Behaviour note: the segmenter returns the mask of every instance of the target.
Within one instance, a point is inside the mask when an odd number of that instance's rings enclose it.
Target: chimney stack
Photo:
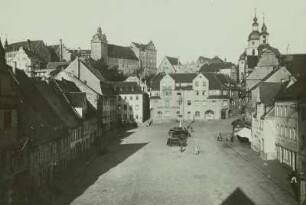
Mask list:
[[[59,52],[59,59],[61,63],[63,60],[63,48],[62,39],[58,40],[60,41],[59,47],[60,51],[59,50],[60,54]]]
[[[13,64],[12,70],[13,74],[16,74],[16,61],[14,61]]]

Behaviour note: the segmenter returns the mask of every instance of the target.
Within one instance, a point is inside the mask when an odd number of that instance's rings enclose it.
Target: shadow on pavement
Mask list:
[[[92,185],[97,181],[99,177],[107,172],[121,163],[148,144],[148,143],[121,144],[122,140],[127,137],[134,133],[127,130],[124,132],[118,133],[118,136],[114,136],[112,142],[102,150],[101,150],[91,164],[69,185],[61,193],[58,197],[56,203],[62,205],[69,204],[75,199],[81,195]]]
[[[233,192],[223,201],[221,205],[255,205],[255,203],[239,188],[238,188]]]

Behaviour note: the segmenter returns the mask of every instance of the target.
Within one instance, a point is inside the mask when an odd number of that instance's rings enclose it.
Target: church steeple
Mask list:
[[[260,36],[261,44],[268,44],[268,40],[269,34],[267,31],[267,27],[265,23],[265,18],[263,14],[263,24],[262,24]]]
[[[255,10],[255,15],[253,19],[252,30],[254,31],[258,31],[258,24],[259,26],[258,21],[256,14],[256,8]]]

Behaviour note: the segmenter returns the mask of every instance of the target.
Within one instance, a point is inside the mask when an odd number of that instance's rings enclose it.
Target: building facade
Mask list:
[[[223,81],[216,74],[210,73],[171,73],[173,74],[160,75],[151,81],[150,104],[151,118],[156,121],[171,120],[177,120],[181,118],[188,121],[197,120],[206,120],[223,119],[227,118],[232,111],[230,110],[231,106],[230,93],[234,93],[238,91],[230,90],[228,87],[221,83]]]
[[[147,44],[143,44],[132,42],[130,46],[139,60],[139,68],[142,69],[143,69],[144,75],[145,76],[156,74],[157,70],[157,51],[153,41],[151,41]]]

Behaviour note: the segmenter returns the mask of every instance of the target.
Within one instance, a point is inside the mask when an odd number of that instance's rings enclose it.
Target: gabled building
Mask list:
[[[162,61],[161,61],[159,66],[158,69],[158,73],[164,73],[168,74],[170,73],[174,73],[178,72],[179,66],[182,65],[179,60],[178,58],[173,57],[165,56]]]
[[[147,44],[143,44],[132,42],[130,46],[139,60],[139,68],[144,70],[144,76],[155,74],[156,74],[157,70],[157,51],[153,41],[151,41]]]
[[[142,91],[140,86],[135,82],[111,82],[112,86],[114,90],[116,97],[117,110],[118,120],[118,124],[136,124],[140,125],[149,118],[149,99],[147,94]]]
[[[232,80],[237,81],[237,69],[235,65],[233,63],[229,62],[220,62],[218,63],[212,63],[203,65],[199,70],[199,71],[203,73],[203,72],[208,73],[218,73],[223,74],[231,78]]]
[[[27,74],[29,76],[34,76],[36,71],[45,68],[47,63],[51,61],[51,55],[48,48],[44,43],[44,42],[40,40],[36,41],[26,40],[28,41],[25,41],[9,44],[5,46],[6,55],[5,53],[5,55],[7,63],[9,66],[14,67],[14,66],[18,69],[24,70]]]
[[[183,120],[202,120],[225,119],[232,113],[231,106],[232,101],[231,97],[235,96],[238,100],[238,90],[230,89],[231,85],[227,78],[220,74],[208,73],[171,73],[164,75],[160,74],[154,77],[151,82],[150,102],[151,118],[158,121],[163,120],[176,120],[182,117]]]

